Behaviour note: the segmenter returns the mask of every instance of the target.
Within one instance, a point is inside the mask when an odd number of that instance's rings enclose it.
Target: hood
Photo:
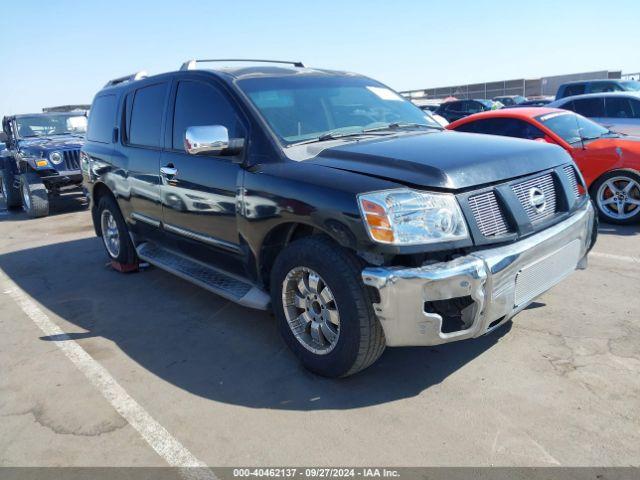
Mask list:
[[[544,143],[497,136],[444,131],[435,133],[407,134],[360,142],[348,143],[324,149],[308,162],[315,164],[389,179],[402,183],[449,190],[464,189],[502,181],[554,167],[571,161],[571,157],[560,147]]]
[[[21,139],[19,142],[20,150],[31,153],[40,153],[47,154],[53,151],[69,150],[80,149],[84,142],[84,138],[72,135],[56,135],[57,136]]]

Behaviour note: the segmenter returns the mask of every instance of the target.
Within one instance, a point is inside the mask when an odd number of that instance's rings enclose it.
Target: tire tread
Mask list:
[[[25,183],[28,187],[31,207],[27,209],[26,205],[22,205],[28,215],[33,218],[39,218],[49,215],[49,195],[45,185],[37,174],[29,172],[22,174],[20,177],[21,189]]]

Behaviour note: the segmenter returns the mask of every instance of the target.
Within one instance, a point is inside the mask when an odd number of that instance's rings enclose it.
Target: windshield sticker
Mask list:
[[[546,114],[540,117],[539,118],[540,121],[544,122],[550,119],[560,116],[569,114],[571,112],[553,112],[555,113]]]
[[[384,100],[393,101],[403,101],[403,98],[394,92],[386,88],[370,86],[367,86],[366,88],[380,98]]]

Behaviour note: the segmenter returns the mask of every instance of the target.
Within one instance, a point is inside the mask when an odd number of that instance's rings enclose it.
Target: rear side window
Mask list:
[[[103,95],[96,98],[93,103],[90,110],[88,122],[88,128],[86,136],[88,140],[103,143],[112,143],[113,139],[113,131],[115,126],[116,104],[116,99],[115,95]]]
[[[484,133],[482,132],[478,132],[477,128],[479,127],[477,126],[483,123],[483,121],[474,121],[476,122],[472,122],[466,123],[455,128],[455,130],[460,132],[475,133]]]
[[[445,111],[452,112],[462,112],[463,110],[462,102],[456,101],[458,102],[450,102],[444,105],[444,107]]]
[[[627,98],[623,98],[609,97],[605,99],[605,109],[606,117],[613,118],[634,118],[634,114],[630,100]]]
[[[564,90],[562,97],[564,97],[584,94],[585,92],[585,84],[574,84],[570,85],[567,85]]]
[[[463,111],[473,114],[474,113],[478,113],[484,111],[484,108],[482,104],[478,102],[474,101],[465,101],[464,104]]]
[[[574,111],[574,104],[572,100],[558,106],[558,108],[568,110]]]
[[[604,98],[585,98],[583,99],[577,99],[573,101],[573,108],[572,110],[586,117],[604,117]]]
[[[634,115],[633,118],[640,118],[640,100],[630,100],[630,104],[631,103]]]
[[[596,83],[592,83],[589,89],[589,93],[598,93],[609,92],[620,91],[624,90],[617,84],[612,82],[600,82]]]
[[[187,127],[194,126],[221,125],[227,128],[230,138],[238,138],[244,135],[234,108],[223,94],[217,88],[205,83],[194,81],[181,81],[178,85],[176,96],[173,126],[173,149],[184,150],[184,137]]]
[[[136,91],[133,100],[129,124],[128,140],[130,144],[140,146],[157,147],[161,147],[161,128],[168,83],[160,83],[141,88]]]
[[[496,135],[526,139],[535,139],[544,137],[544,133],[536,127],[523,120],[508,118],[492,118],[490,119],[480,120],[463,125],[455,130],[461,131],[478,133]]]

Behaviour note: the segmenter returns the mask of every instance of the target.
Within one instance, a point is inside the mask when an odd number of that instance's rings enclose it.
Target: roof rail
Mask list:
[[[303,63],[298,61],[264,60],[266,59],[194,59],[184,62],[179,70],[192,70],[196,69],[196,63],[213,62],[246,62],[269,63],[289,64],[297,67],[304,68]]]
[[[104,88],[122,83],[135,81],[140,80],[147,77],[148,75],[146,71],[139,71],[139,72],[121,77],[116,78],[109,81],[105,84]]]

